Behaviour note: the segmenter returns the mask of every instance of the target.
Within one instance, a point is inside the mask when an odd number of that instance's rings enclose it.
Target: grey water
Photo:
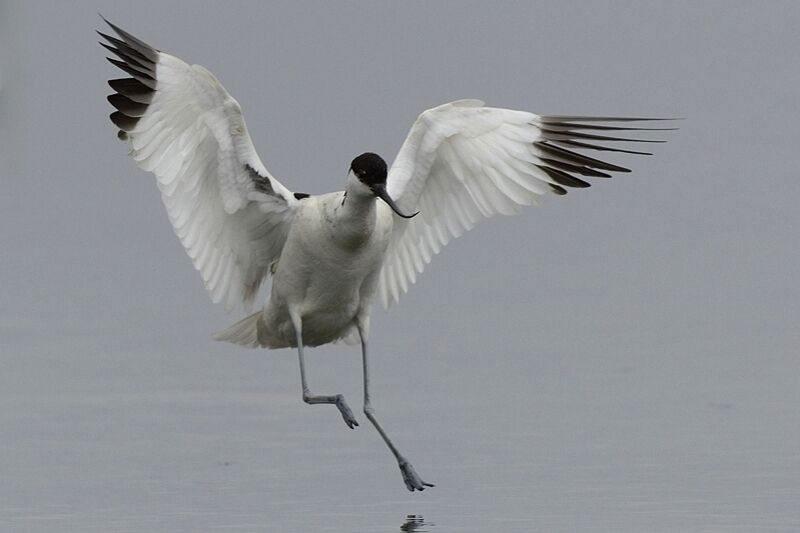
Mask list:
[[[331,406],[306,406],[301,402],[292,352],[227,354],[157,353],[150,344],[131,352],[108,342],[56,337],[29,347],[4,345],[0,389],[0,531],[118,531],[371,531],[792,531],[800,525],[800,454],[794,355],[774,358],[754,369],[747,358],[726,358],[724,343],[709,347],[705,358],[670,350],[670,361],[635,352],[596,356],[567,353],[511,365],[473,361],[474,375],[450,380],[444,367],[420,351],[376,363],[376,404],[381,420],[423,477],[437,485],[420,494],[406,492],[395,463],[367,421],[351,432]],[[337,347],[310,351],[311,378],[319,390],[343,392],[358,404],[358,352]]]

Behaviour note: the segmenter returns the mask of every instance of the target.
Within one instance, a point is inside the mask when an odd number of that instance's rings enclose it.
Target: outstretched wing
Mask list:
[[[427,110],[415,122],[388,174],[387,191],[404,212],[419,212],[418,216],[407,220],[395,216],[393,232],[380,277],[380,290],[384,306],[388,307],[407,291],[435,254],[453,238],[472,228],[479,221],[497,214],[514,215],[524,206],[535,204],[540,196],[550,193],[564,195],[570,187],[590,187],[583,177],[610,177],[612,172],[629,172],[629,169],[577,153],[575,149],[619,152],[646,155],[650,153],[607,146],[601,143],[612,141],[645,142],[664,142],[610,136],[605,132],[621,130],[655,130],[672,128],[641,128],[612,125],[616,123],[655,120],[631,117],[540,116],[533,113],[487,107],[479,100],[460,100]]]
[[[116,92],[107,98],[117,110],[109,116],[119,130],[119,137],[129,145],[129,154],[141,168],[154,173],[173,227],[202,278],[214,302],[224,302],[229,310],[238,300],[249,304],[269,270],[270,263],[279,258],[298,199],[269,173],[257,155],[247,130],[239,104],[207,69],[198,65],[189,65],[180,59],[159,51],[108,22],[119,38],[98,32],[108,43],[99,43],[117,57],[107,59],[132,77],[110,80],[109,84]]]

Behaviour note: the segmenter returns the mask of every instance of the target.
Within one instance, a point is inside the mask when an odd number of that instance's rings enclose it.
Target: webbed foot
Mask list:
[[[352,429],[359,425],[352,411],[347,404],[342,394],[336,396],[336,400],[335,405],[337,406],[341,413],[345,423]]]
[[[412,464],[405,460],[403,460],[398,463],[405,484],[409,491],[416,491],[414,490],[423,491],[427,487],[434,487],[434,485],[423,481],[413,468]]]

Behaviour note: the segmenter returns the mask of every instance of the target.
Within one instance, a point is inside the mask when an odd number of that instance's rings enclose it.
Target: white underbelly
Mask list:
[[[338,270],[318,269],[299,279],[297,275],[283,276],[278,272],[274,279],[272,294],[265,310],[265,323],[273,345],[296,346],[296,335],[289,311],[291,305],[301,315],[303,344],[307,346],[316,346],[335,341],[348,334],[355,324],[355,320],[363,303],[361,290],[365,279],[372,271],[355,273]],[[288,278],[291,278],[298,290],[286,291],[285,287],[289,284]]]
[[[353,228],[346,225],[337,228],[335,216],[318,207],[327,207],[335,211],[335,206],[341,206],[341,195],[321,196],[298,212],[274,272],[271,295],[264,312],[264,333],[270,337],[269,345],[273,347],[296,346],[296,333],[289,310],[299,315],[302,323],[302,339],[304,345],[315,346],[335,341],[350,333],[360,313],[368,313],[369,304],[377,287],[377,279],[392,225],[390,208],[382,205],[377,209],[376,224],[365,233],[353,232]]]

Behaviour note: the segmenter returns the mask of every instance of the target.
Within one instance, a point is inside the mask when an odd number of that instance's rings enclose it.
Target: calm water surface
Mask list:
[[[155,355],[148,345],[139,352],[121,352],[87,339],[57,339],[4,354],[0,393],[0,531],[105,532],[252,531],[308,532],[591,531],[796,531],[800,526],[800,425],[792,355],[776,355],[744,380],[749,360],[729,360],[722,366],[710,346],[704,362],[674,353],[669,360],[633,353],[590,358],[567,353],[557,358],[530,358],[511,364],[474,359],[475,372],[469,381],[448,379],[447,366],[454,363],[411,354],[386,358],[376,365],[375,393],[379,417],[423,477],[438,486],[419,494],[405,491],[397,467],[377,435],[366,423],[349,431],[331,406],[306,406],[299,401],[296,362],[292,353],[230,355],[185,353]],[[318,391],[345,393],[356,406],[360,400],[357,352],[336,347],[311,352],[312,380]]]

